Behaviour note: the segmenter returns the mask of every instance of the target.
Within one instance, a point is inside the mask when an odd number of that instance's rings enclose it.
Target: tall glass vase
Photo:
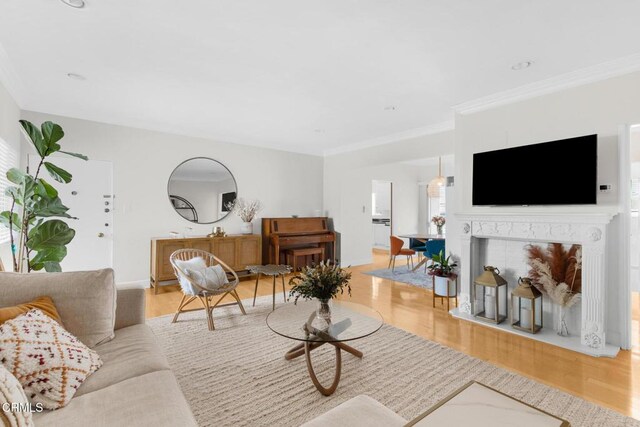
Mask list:
[[[567,337],[570,336],[567,321],[567,317],[569,310],[567,307],[561,305],[557,305],[556,316],[556,321],[555,330],[559,336]]]
[[[437,226],[437,235],[442,235],[443,233],[443,226]]]
[[[317,299],[316,314],[315,318],[311,325],[317,329],[326,331],[329,327],[331,323],[331,319],[332,299]]]

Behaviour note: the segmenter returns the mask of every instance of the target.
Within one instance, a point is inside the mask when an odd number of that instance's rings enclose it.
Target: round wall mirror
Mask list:
[[[177,166],[170,176],[168,184],[168,196],[173,207],[180,216],[194,223],[205,224],[213,223],[226,217],[231,211],[229,205],[235,201],[237,192],[237,187],[235,179],[227,167],[215,160],[208,158],[200,157],[187,160]]]

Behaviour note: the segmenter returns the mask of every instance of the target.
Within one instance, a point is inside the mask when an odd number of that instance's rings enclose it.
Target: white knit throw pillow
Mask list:
[[[192,280],[200,286],[211,291],[215,291],[229,283],[229,281],[225,271],[219,264],[205,268],[204,270],[193,270],[187,269],[186,272]]]
[[[41,403],[45,409],[56,409],[66,406],[85,379],[103,365],[96,352],[90,349],[40,310],[34,309],[0,325],[0,361],[16,378],[22,386],[30,402],[34,404]]]
[[[21,385],[15,377],[0,363],[0,420],[10,427],[33,427],[32,413],[29,409],[29,403]]]

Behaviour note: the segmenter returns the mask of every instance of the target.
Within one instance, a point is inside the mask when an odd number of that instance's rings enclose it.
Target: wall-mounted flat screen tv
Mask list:
[[[582,205],[597,204],[597,134],[474,154],[473,163],[472,203],[476,206],[533,205]]]

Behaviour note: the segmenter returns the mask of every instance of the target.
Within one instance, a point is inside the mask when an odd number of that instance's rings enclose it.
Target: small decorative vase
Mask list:
[[[437,226],[437,235],[442,235],[443,233],[443,227],[441,226]]]
[[[241,226],[241,234],[246,234],[244,235],[253,234],[253,223],[249,222],[243,222],[243,223]]]
[[[332,299],[317,299],[316,315],[314,320],[312,324],[316,329],[323,330],[327,330],[331,323],[331,313]]]
[[[569,309],[564,306],[558,305],[556,315],[556,325],[555,329],[558,335],[564,337],[570,336],[567,323],[567,316]]]

